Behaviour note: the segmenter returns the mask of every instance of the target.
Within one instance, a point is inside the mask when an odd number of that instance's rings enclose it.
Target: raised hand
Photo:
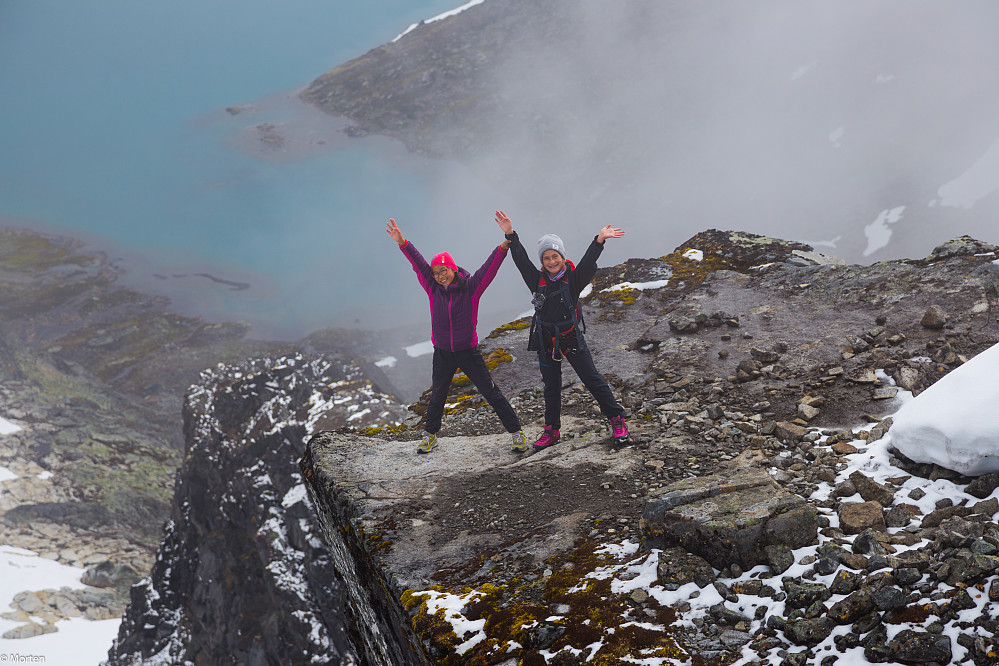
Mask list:
[[[612,228],[609,224],[600,230],[597,236],[597,242],[602,244],[607,238],[619,238],[625,236],[625,231],[620,228]]]
[[[504,234],[509,234],[513,232],[512,222],[508,216],[502,211],[497,210],[495,214],[495,220],[500,227]]]
[[[402,235],[394,219],[390,218],[387,224],[387,232],[400,247],[406,244],[406,241]]]

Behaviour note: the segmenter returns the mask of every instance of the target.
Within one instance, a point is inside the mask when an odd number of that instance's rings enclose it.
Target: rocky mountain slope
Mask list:
[[[891,405],[898,390],[918,391],[998,339],[994,316],[997,248],[964,237],[940,246],[927,259],[858,266],[832,263],[799,245],[744,234],[709,231],[694,237],[665,258],[633,261],[599,272],[585,311],[590,347],[631,411],[633,446],[615,448],[588,394],[566,379],[567,441],[543,453],[520,458],[505,445],[501,430],[473,394],[456,389],[452,404],[462,413],[445,422],[442,450],[427,458],[398,463],[415,446],[416,432],[368,438],[342,433],[323,433],[312,440],[303,465],[318,501],[337,507],[340,531],[358,531],[368,559],[384,569],[431,658],[439,663],[494,662],[511,655],[522,664],[620,663],[625,658],[691,659],[699,663],[785,659],[785,663],[811,663],[858,651],[867,661],[994,663],[996,617],[987,604],[999,598],[996,475],[975,480],[892,456],[887,474],[854,472],[841,481],[837,475],[889,430]],[[511,359],[526,348],[525,331],[516,324],[493,333],[485,347],[499,362],[493,375],[505,390],[519,390],[514,406],[538,428],[541,402],[531,360]],[[927,493],[910,481],[948,479],[946,499],[922,509],[913,503]],[[625,581],[650,575],[656,592],[685,589],[687,594],[670,604]],[[629,542],[664,550],[637,570]],[[626,580],[607,583],[611,571],[622,571]],[[826,499],[810,499],[825,487]]]
[[[357,353],[364,345],[352,331],[322,331],[300,344],[253,340],[244,324],[210,322],[177,314],[168,302],[124,287],[121,273],[108,256],[72,239],[5,227],[0,232],[0,415],[21,429],[0,437],[0,466],[10,471],[0,484],[0,544],[20,547],[66,564],[90,569],[83,581],[94,587],[70,598],[55,590],[25,590],[5,617],[23,623],[6,639],[57,630],[59,620],[81,614],[97,619],[120,616],[128,600],[129,586],[149,573],[170,512],[176,475],[185,453],[181,411],[185,393],[204,369],[264,354],[292,353],[307,348],[320,355],[338,346]],[[351,388],[365,383],[352,375],[341,387],[344,410],[368,399]],[[384,374],[370,363],[350,371],[377,377],[381,387],[391,386]],[[384,343],[385,333],[365,338],[376,347]],[[347,365],[345,355],[327,355]],[[343,424],[335,418],[328,426]]]
[[[178,480],[170,528],[151,578],[136,587],[111,663],[139,663],[156,655],[192,662],[236,653],[246,663],[268,663],[284,652],[308,660],[369,663],[582,663],[589,653],[600,663],[651,654],[727,664],[748,649],[762,659],[778,653],[807,652],[844,624],[816,599],[855,592],[841,648],[908,659],[922,647],[938,662],[942,653],[925,631],[899,636],[879,630],[914,613],[930,614],[961,635],[947,644],[954,656],[984,664],[994,646],[995,618],[989,612],[965,626],[960,605],[981,611],[981,599],[957,599],[948,591],[959,583],[995,594],[995,483],[963,479],[933,466],[910,465],[890,482],[864,474],[837,482],[837,471],[891,427],[884,419],[898,390],[917,392],[999,339],[994,302],[998,248],[965,237],[943,244],[928,258],[855,266],[818,255],[807,246],[742,233],[711,231],[700,233],[663,258],[636,259],[599,271],[585,303],[587,337],[596,359],[629,410],[633,445],[615,448],[591,400],[566,368],[564,440],[549,452],[515,455],[496,417],[460,377],[453,387],[439,449],[427,457],[414,454],[424,401],[416,402],[400,426],[364,428],[365,423],[395,423],[405,415],[375,393],[369,419],[345,428],[317,419],[338,395],[328,369],[307,358],[265,360],[210,372],[188,399],[186,464]],[[535,365],[526,350],[525,321],[497,328],[482,345],[495,375],[531,433],[539,430],[542,404]],[[674,604],[660,602],[646,591],[586,582],[615,567],[626,573],[638,542],[655,549],[674,542],[651,566],[660,584],[689,592]],[[901,496],[902,478],[950,479],[951,505],[922,509]],[[674,533],[673,510],[710,511],[696,502],[712,497],[714,528],[684,542]],[[886,509],[855,516],[846,499],[858,491]],[[849,593],[815,578],[840,569]],[[880,601],[876,611],[864,600],[873,594],[910,601]],[[837,485],[825,500],[809,499],[826,483]],[[788,603],[785,615],[767,615],[777,598]],[[763,514],[746,515],[745,506],[769,506]],[[760,540],[760,525],[782,539]]]

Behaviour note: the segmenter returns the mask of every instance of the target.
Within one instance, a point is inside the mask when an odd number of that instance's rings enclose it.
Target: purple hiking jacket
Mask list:
[[[406,255],[418,277],[420,283],[429,296],[431,315],[431,340],[434,347],[453,352],[475,348],[478,343],[476,329],[479,300],[482,294],[494,278],[501,264],[507,255],[507,251],[497,246],[473,276],[464,269],[458,266],[459,279],[444,287],[433,278],[429,264],[410,241],[399,249]]]

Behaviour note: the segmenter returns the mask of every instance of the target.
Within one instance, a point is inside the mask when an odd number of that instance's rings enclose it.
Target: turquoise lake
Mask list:
[[[489,187],[455,165],[415,157],[387,138],[348,140],[338,131],[341,122],[297,102],[297,92],[324,72],[394,38],[411,24],[457,7],[457,0],[377,0],[362,3],[327,0],[86,0],[5,0],[0,7],[0,224],[68,235],[108,253],[124,269],[123,283],[170,297],[178,310],[214,321],[247,320],[258,336],[294,338],[324,326],[376,327],[425,319],[426,304],[417,289],[397,288],[399,280],[413,280],[411,271],[383,229],[391,216],[426,255],[444,248],[429,247],[445,233],[451,243],[482,248],[466,262],[473,271],[499,238],[490,209],[475,203],[489,197]],[[260,128],[269,124],[300,138],[323,134],[322,150],[298,149],[293,139],[280,150],[268,150]]]

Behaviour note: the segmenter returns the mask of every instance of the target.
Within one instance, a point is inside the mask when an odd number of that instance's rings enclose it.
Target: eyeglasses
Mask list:
[[[432,275],[436,278],[441,278],[447,276],[450,270],[449,268],[445,267],[440,268],[432,270]]]

